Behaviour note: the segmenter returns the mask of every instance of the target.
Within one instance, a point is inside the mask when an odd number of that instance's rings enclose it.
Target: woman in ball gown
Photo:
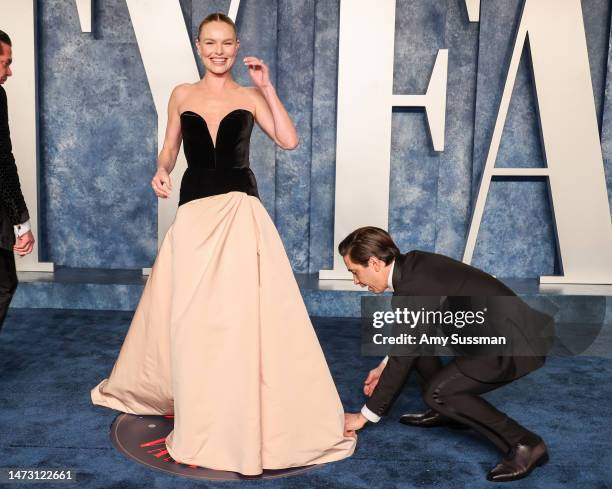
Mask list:
[[[259,199],[255,177],[249,167],[249,141],[254,122],[281,148],[291,150],[299,144],[295,127],[270,83],[267,66],[258,57],[243,58],[255,87],[243,87],[234,81],[230,72],[240,50],[234,23],[223,14],[211,14],[201,22],[196,46],[207,72],[199,82],[177,86],[170,97],[168,125],[152,186],[159,198],[167,198],[172,188],[170,176],[182,141],[188,166],[181,182],[179,207],[160,249],[111,375],[91,390],[92,403],[136,415],[174,415],[174,429],[166,439],[167,452],[178,462],[249,475],[259,475],[263,469],[279,469],[336,461],[352,455],[357,440],[344,434],[344,409],[305,307],[278,232]]]

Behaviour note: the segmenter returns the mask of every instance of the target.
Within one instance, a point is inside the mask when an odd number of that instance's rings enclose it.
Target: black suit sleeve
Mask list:
[[[405,345],[395,346],[390,350],[387,364],[371,397],[365,404],[368,409],[379,416],[385,415],[398,397],[413,368],[425,349],[417,343],[415,346]],[[399,295],[392,298],[392,309],[418,311],[434,311],[440,308],[441,296],[403,296]],[[411,329],[406,329],[399,326],[394,327],[394,336],[401,332],[410,332],[420,338],[421,333],[428,331],[429,327],[421,320]]]
[[[12,225],[21,224],[29,219],[29,213],[24,199],[22,193],[16,165],[12,152],[12,148],[8,120],[8,115],[7,98],[4,89],[0,86],[0,206],[4,208],[7,215]]]
[[[366,403],[367,408],[378,416],[382,416],[386,414],[395,401],[414,366],[418,357],[412,356],[390,356],[377,385],[372,395]]]

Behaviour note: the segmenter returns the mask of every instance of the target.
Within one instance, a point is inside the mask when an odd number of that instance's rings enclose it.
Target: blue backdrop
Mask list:
[[[157,248],[156,224],[157,204],[150,185],[157,154],[156,115],[125,0],[94,1],[93,34],[81,33],[74,0],[38,0],[38,20],[41,159],[41,258],[65,267],[136,268],[152,266]],[[492,132],[522,6],[522,0],[482,1],[480,23],[468,23],[464,1],[397,0],[394,87],[396,93],[425,93],[438,48],[449,48],[446,148],[441,154],[432,151],[423,110],[397,110],[393,116],[389,229],[402,250],[425,249],[461,258],[471,209]],[[243,55],[257,55],[270,65],[277,89],[298,128],[302,144],[293,152],[279,150],[257,129],[252,142],[251,162],[258,179],[263,203],[276,223],[296,272],[313,272],[331,267],[333,251],[335,128],[339,0],[242,0],[237,21]],[[530,277],[558,273],[551,209],[544,179],[524,179],[493,182],[472,263],[501,277]],[[610,36],[610,6],[608,0],[582,0],[593,85],[609,189],[612,196],[612,90]],[[528,55],[524,52],[496,166],[544,166]],[[228,11],[230,0],[181,0],[185,21],[194,38],[200,19],[212,11]],[[364,60],[363,76],[376,76],[376,60]],[[240,83],[248,83],[247,71],[239,62],[233,74]]]

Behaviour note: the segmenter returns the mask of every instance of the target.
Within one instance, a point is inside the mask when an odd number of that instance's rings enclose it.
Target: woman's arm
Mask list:
[[[158,197],[167,198],[170,194],[172,187],[171,180],[169,175],[172,171],[176,163],[182,140],[179,107],[181,101],[184,97],[188,84],[176,86],[171,95],[168,106],[168,119],[163,146],[159,154],[157,164],[157,171],[151,182],[154,191]]]
[[[276,93],[276,91],[269,79],[268,67],[259,59],[254,57],[246,57],[245,62],[249,69],[249,73],[256,87],[249,89],[249,92],[253,97],[255,105],[255,120],[266,134],[279,146],[284,149],[291,150],[296,148],[299,142],[299,138],[295,127],[290,117]]]

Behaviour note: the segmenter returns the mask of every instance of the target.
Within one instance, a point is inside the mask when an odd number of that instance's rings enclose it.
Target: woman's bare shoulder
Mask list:
[[[245,95],[254,100],[262,96],[261,93],[257,87],[251,86],[241,86],[240,89]]]
[[[179,100],[183,99],[189,95],[195,88],[196,83],[183,83],[176,86],[173,90],[171,94],[171,98],[174,99]]]
[[[249,109],[252,112],[254,112],[257,105],[258,99],[257,101],[258,94],[256,93],[257,89],[256,87],[248,87],[240,86],[236,88],[236,94],[239,96],[236,99],[237,104]]]
[[[253,86],[246,87],[241,87],[246,101],[247,101],[251,104],[253,108],[257,107],[260,104],[265,100],[263,96],[258,88]]]

